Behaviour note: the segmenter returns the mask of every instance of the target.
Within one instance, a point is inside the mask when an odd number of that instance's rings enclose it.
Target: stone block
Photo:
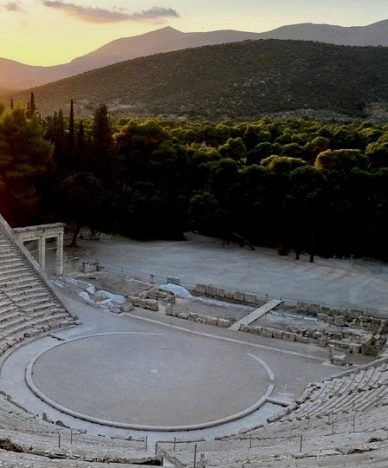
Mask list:
[[[217,288],[213,287],[215,286],[209,285],[208,284],[206,292],[208,296],[215,297],[217,294]]]
[[[309,338],[302,335],[296,335],[295,341],[298,342],[306,344],[310,343],[310,339]]]
[[[363,315],[363,311],[361,310],[353,309],[349,309],[347,313],[347,317],[351,319],[355,319],[361,317]]]
[[[276,339],[282,339],[283,332],[284,333],[288,333],[286,332],[281,331],[283,330],[273,329],[272,330],[272,337]]]
[[[181,283],[179,278],[169,276],[168,278],[167,276],[167,283],[170,284],[174,284],[179,286]]]
[[[377,318],[371,317],[370,320],[371,329],[377,331],[380,327],[382,324],[382,320]]]
[[[208,324],[213,326],[217,326],[217,318],[215,317],[207,317],[207,322]]]
[[[237,291],[235,291],[234,294],[234,300],[241,303],[244,303],[244,293]]]
[[[138,307],[139,307],[139,304],[140,298],[139,298],[136,296],[129,296],[127,300],[131,302],[133,306]]]
[[[155,312],[159,311],[159,305],[157,300],[148,299],[147,301],[146,299],[146,308],[152,311],[156,311]]]
[[[313,336],[311,337],[315,340],[317,340],[321,339],[322,335],[322,333],[318,331],[314,331],[311,336]]]
[[[84,273],[88,273],[97,272],[98,270],[98,263],[96,262],[82,262],[81,269],[82,272]]]
[[[343,353],[336,353],[334,354],[333,354],[330,360],[335,365],[339,365],[341,366],[346,364],[345,359],[346,359],[346,355]]]
[[[177,314],[177,317],[181,319],[188,320],[189,318],[189,316],[190,314],[183,312],[181,312]]]
[[[287,341],[294,342],[295,340],[295,334],[288,332],[282,332],[281,335],[281,339]]]
[[[345,317],[341,315],[337,315],[335,316],[334,317],[334,325],[339,326],[344,326],[346,322],[345,319]]]
[[[309,303],[311,304],[306,304],[307,308],[306,306],[305,311],[316,314],[319,312],[320,312],[320,306],[319,304]]]
[[[244,296],[244,302],[246,302],[248,304],[255,304],[257,303],[257,299],[255,295],[250,293],[245,293]]]
[[[125,303],[121,308],[122,312],[129,312],[134,310],[134,307],[132,303]]]
[[[156,299],[159,294],[157,290],[153,289],[149,289],[151,290],[146,291],[146,298],[151,299]]]
[[[349,353],[354,354],[359,354],[361,353],[361,349],[362,347],[360,343],[349,343],[348,347]]]
[[[217,326],[221,327],[222,328],[229,328],[231,325],[231,321],[227,319],[218,319],[217,322]]]
[[[369,325],[371,321],[371,317],[366,316],[362,316],[357,319],[357,320],[361,326],[365,327],[365,326]]]
[[[273,334],[273,329],[269,328],[263,327],[261,332],[261,336],[265,337],[269,337],[272,338]]]
[[[318,340],[318,345],[322,347],[327,347],[328,343],[328,339],[327,337],[323,337]]]
[[[216,292],[216,296],[220,298],[225,298],[225,289],[219,288],[217,288]]]
[[[194,289],[194,293],[195,292],[199,294],[206,294],[206,289],[207,291],[206,285],[201,284],[197,284]]]
[[[162,299],[159,297],[157,298],[162,300],[163,303],[167,304],[172,305],[176,304],[176,296],[172,294],[167,294],[164,299]]]
[[[226,290],[225,293],[225,298],[229,300],[234,300],[234,292],[229,290]]]
[[[333,309],[329,308],[328,315],[334,318],[334,317],[339,315],[345,317],[346,319],[346,316],[344,312],[342,311],[336,310],[338,309]]]
[[[325,322],[328,321],[329,316],[327,314],[323,313],[318,313],[317,316],[318,320],[325,321]]]

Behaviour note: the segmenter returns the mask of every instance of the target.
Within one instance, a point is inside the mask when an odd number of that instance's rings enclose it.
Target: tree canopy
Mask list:
[[[236,233],[254,244],[277,248],[282,255],[294,250],[297,259],[302,251],[309,252],[312,260],[315,254],[343,256],[369,256],[388,260],[388,125],[365,122],[335,123],[298,119],[265,118],[250,122],[230,122],[170,121],[154,119],[113,118],[105,105],[99,106],[92,119],[77,119],[76,103],[68,116],[60,110],[44,120],[19,108],[6,110],[0,105],[0,211],[15,225],[34,221],[63,219],[79,228],[84,224],[94,229],[103,229],[142,239],[181,239],[187,229],[227,239]]]

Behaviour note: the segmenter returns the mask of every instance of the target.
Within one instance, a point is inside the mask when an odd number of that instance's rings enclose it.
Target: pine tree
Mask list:
[[[28,119],[22,109],[17,108],[4,113],[0,118],[0,212],[14,225],[22,225],[26,223],[36,222],[37,206],[39,199],[39,181],[49,172],[52,162],[52,145],[44,139],[43,130],[38,119]]]

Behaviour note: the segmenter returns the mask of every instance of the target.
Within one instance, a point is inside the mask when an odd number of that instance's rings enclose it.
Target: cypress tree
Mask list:
[[[74,153],[75,135],[74,113],[74,103],[72,99],[70,102],[70,109],[69,126],[68,143],[69,157],[72,158]]]
[[[30,96],[30,100],[27,105],[26,117],[28,118],[32,118],[35,113],[37,109],[37,108],[35,104],[35,99],[33,91]]]
[[[101,104],[96,110],[93,118],[92,135],[92,146],[93,156],[96,174],[99,178],[105,182],[111,181],[112,167],[113,139],[107,105]]]

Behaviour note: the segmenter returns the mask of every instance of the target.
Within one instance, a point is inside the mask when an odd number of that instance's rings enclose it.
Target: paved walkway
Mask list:
[[[272,310],[283,302],[279,300],[272,300],[270,301],[241,319],[233,324],[229,329],[232,330],[238,331],[242,325],[248,325],[259,319]]]

